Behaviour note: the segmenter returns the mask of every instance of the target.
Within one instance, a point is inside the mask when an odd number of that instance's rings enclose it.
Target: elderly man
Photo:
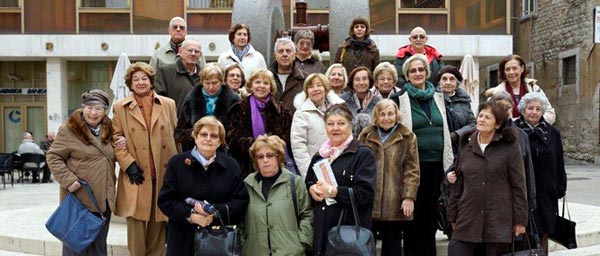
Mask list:
[[[55,135],[56,135],[54,131],[49,131],[46,136],[40,143],[40,147],[42,151],[46,154],[50,148],[50,147],[54,141]],[[45,165],[43,171],[42,183],[47,183],[52,181],[50,177],[51,174],[49,170],[48,165]]]
[[[159,70],[163,66],[169,64],[175,63],[179,50],[187,34],[187,23],[183,18],[179,17],[175,17],[170,20],[169,25],[168,32],[170,36],[170,41],[166,44],[160,47],[153,55],[150,60],[150,64],[155,70]],[[205,64],[205,60],[203,56],[199,57],[199,61],[203,66]]]
[[[314,33],[308,29],[297,31],[294,37],[297,50],[296,58],[293,64],[309,74],[316,73],[320,73],[324,74],[327,70],[325,66],[321,63],[320,55],[318,53],[314,54],[312,53],[315,40]]]
[[[277,88],[276,98],[280,100],[282,105],[286,107],[292,115],[295,111],[295,108],[293,102],[294,97],[303,90],[303,83],[308,74],[297,67],[294,64],[296,53],[296,49],[292,40],[286,37],[282,38],[278,38],[275,43],[274,51],[275,60],[268,69],[274,74]]]
[[[410,44],[400,47],[396,56],[397,57],[394,64],[399,75],[396,85],[399,86],[403,86],[407,81],[402,72],[402,66],[407,59],[416,54],[423,54],[427,57],[430,68],[431,74],[428,80],[436,87],[438,84],[437,74],[444,65],[442,60],[442,56],[437,49],[426,44],[428,39],[426,32],[422,27],[415,27],[411,32],[409,38]]]
[[[22,155],[23,154],[28,153],[44,155],[44,151],[38,146],[33,139],[33,135],[29,132],[28,131],[23,133],[23,140],[18,149],[18,154]],[[35,173],[32,173],[32,183],[40,182],[39,181],[39,175],[37,172],[33,172]],[[24,167],[36,167],[34,163],[24,163]],[[46,163],[42,163],[39,167],[44,167]]]
[[[155,84],[155,91],[159,94],[173,99],[176,103],[177,113],[179,113],[187,95],[191,91],[193,87],[201,84],[199,74],[202,67],[198,60],[202,56],[201,45],[196,39],[188,38],[182,44],[179,50],[179,56],[174,63],[170,64],[164,66],[157,71],[157,76]]]

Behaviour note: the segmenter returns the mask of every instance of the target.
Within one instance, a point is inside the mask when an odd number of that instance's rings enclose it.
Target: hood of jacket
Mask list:
[[[304,92],[299,92],[294,98],[294,107],[298,110],[306,111],[309,110],[316,110],[316,107],[312,101],[308,102],[306,96]],[[338,96],[333,90],[331,90],[326,94],[326,99],[331,105],[336,104],[344,103],[345,101]]]

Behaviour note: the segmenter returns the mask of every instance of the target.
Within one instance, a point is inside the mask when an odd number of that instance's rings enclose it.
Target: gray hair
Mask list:
[[[414,61],[421,61],[424,65],[426,69],[426,79],[430,78],[431,72],[430,67],[426,56],[422,54],[415,54],[407,59],[404,63],[402,67],[402,71],[404,76],[408,81],[408,71],[410,64]]]
[[[283,44],[290,44],[292,48],[293,51],[296,52],[296,47],[293,41],[288,37],[284,37],[280,38],[277,38],[277,39],[274,45],[274,52],[277,52],[278,48],[278,45]]]
[[[549,102],[547,98],[543,93],[539,92],[530,92],[526,94],[521,99],[518,105],[518,107],[519,113],[523,113],[526,107],[533,101],[537,101],[541,103],[542,109],[542,115],[545,113],[549,105]]]
[[[200,49],[202,49],[202,47],[200,41],[195,38],[191,37],[186,37],[184,41],[182,42],[181,47],[185,48],[185,46],[187,46],[190,42],[194,42],[198,44]]]
[[[347,87],[348,79],[348,75],[346,70],[344,66],[340,63],[335,63],[330,65],[325,74],[328,80],[330,76],[333,71],[333,69],[337,68],[341,68],[344,79],[343,87],[344,89]]]
[[[359,135],[365,127],[368,127],[371,123],[371,117],[369,114],[365,113],[358,113],[354,118],[352,129],[353,129],[353,134],[355,137]]]
[[[497,91],[499,92],[495,92],[490,98],[489,101],[496,102],[503,100],[505,100],[512,104],[514,104],[514,102],[512,98],[508,92],[504,91]]]
[[[169,23],[169,27],[171,27],[175,21],[182,21],[187,30],[187,22],[182,18],[178,16],[176,16],[171,19]]]
[[[315,41],[315,37],[314,34],[311,30],[307,29],[302,29],[304,30],[299,30],[294,36],[294,40],[295,44],[299,44],[297,43],[302,39],[306,39],[310,40],[312,45],[314,45]]]

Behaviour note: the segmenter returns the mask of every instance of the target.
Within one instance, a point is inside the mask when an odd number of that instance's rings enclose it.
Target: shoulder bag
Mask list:
[[[355,224],[354,226],[346,225],[341,225],[347,210],[343,209],[337,225],[328,231],[328,241],[327,241],[325,254],[329,256],[332,255],[360,255],[365,256],[372,255],[376,255],[375,241],[373,235],[369,229],[360,226],[357,209],[353,194],[352,188],[348,188]]]
[[[106,220],[99,208],[97,202],[89,185],[86,181],[80,179],[79,182],[85,189],[96,210],[100,213],[100,218],[91,212],[77,199],[73,193],[69,192],[48,220],[45,225],[49,232],[61,241],[65,245],[75,252],[80,253],[86,249],[96,238],[103,227]]]
[[[220,214],[217,210],[215,213],[215,217],[219,220],[220,226],[210,227],[211,226],[203,227],[198,227],[198,228],[194,237],[194,256],[237,256],[242,254],[242,249],[239,230],[235,225],[225,225]]]

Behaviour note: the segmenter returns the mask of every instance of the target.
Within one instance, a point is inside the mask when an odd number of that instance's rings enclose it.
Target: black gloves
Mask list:
[[[144,179],[143,174],[143,170],[137,166],[137,165],[134,161],[126,170],[126,172],[129,177],[131,184],[141,185],[143,183]]]

